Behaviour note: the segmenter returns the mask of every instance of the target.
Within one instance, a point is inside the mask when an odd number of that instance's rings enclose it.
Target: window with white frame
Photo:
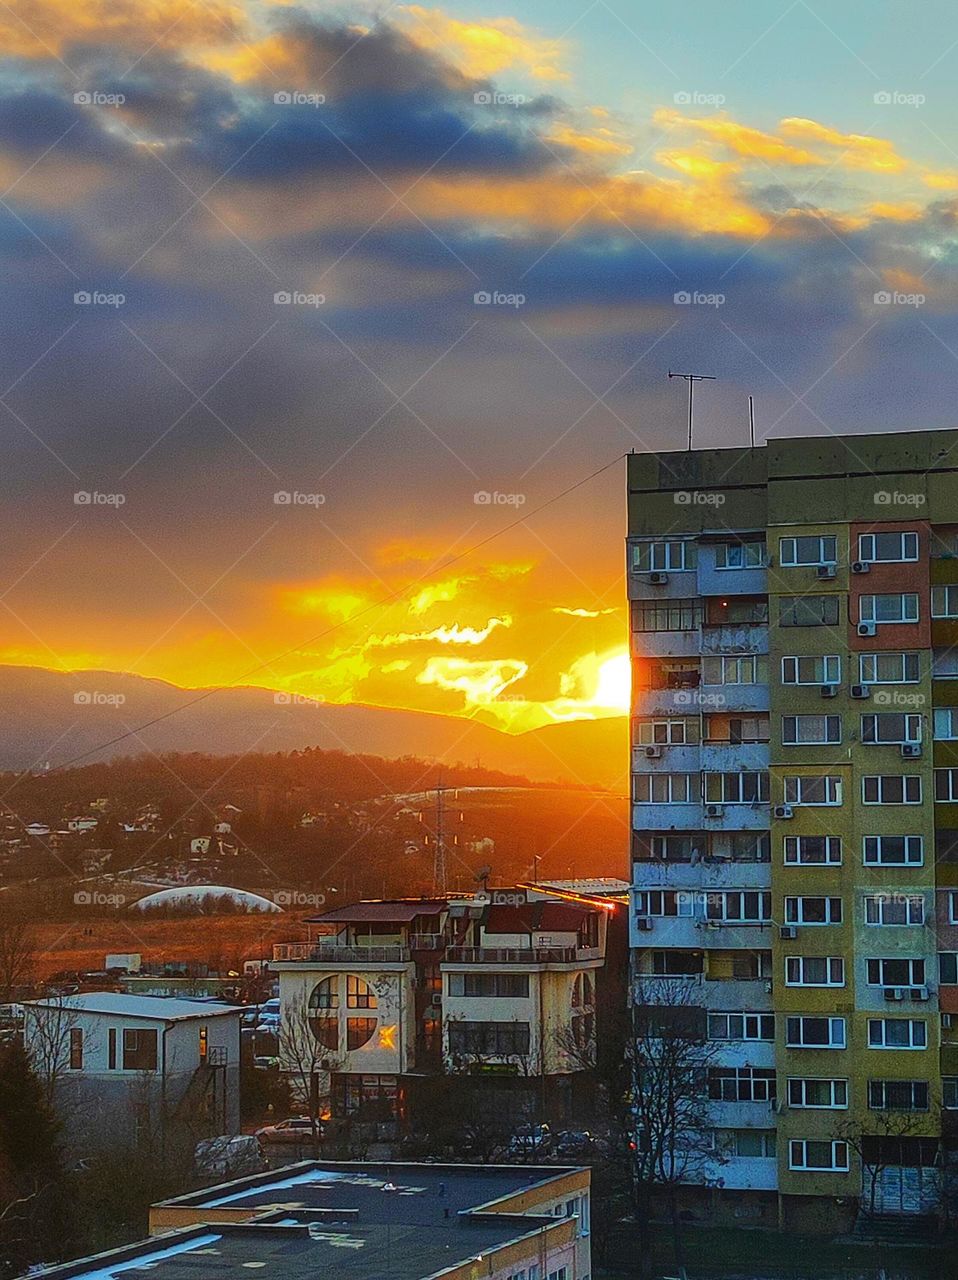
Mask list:
[[[788,685],[814,685],[837,684],[841,682],[841,655],[810,655],[808,656],[783,656],[782,661],[782,683]]]
[[[833,925],[842,923],[842,898],[837,896],[832,897],[816,896],[788,896],[784,898],[785,912],[785,920],[787,924],[804,925]]]
[[[635,803],[666,804],[690,803],[698,799],[697,792],[698,775],[679,773],[638,773],[633,775],[633,797]]]
[[[872,1048],[914,1050],[927,1048],[927,1028],[924,1020],[900,1018],[875,1018],[868,1020],[868,1046]]]
[[[739,1012],[709,1013],[707,1019],[708,1039],[713,1040],[746,1041],[775,1041],[774,1014]]]
[[[804,714],[806,715],[782,716],[782,741],[784,746],[797,745],[809,745],[840,744],[842,721],[839,715]]]
[[[765,541],[754,541],[750,542],[730,542],[717,544],[715,550],[715,560],[716,568],[722,570],[748,569],[765,567],[767,560],[767,550]]]
[[[953,1110],[958,1109],[958,1076],[944,1076],[941,1078],[942,1094],[942,1108],[949,1110]]]
[[[797,806],[840,806],[842,802],[842,782],[840,776],[824,775],[784,775],[784,797],[785,803]]]
[[[894,957],[871,958],[866,961],[866,981],[869,986],[886,988],[899,987],[922,987],[925,983],[925,962],[924,958]]]
[[[948,919],[950,924],[954,924],[958,923],[958,890],[948,890]]]
[[[785,836],[783,842],[785,865],[840,865],[842,861],[842,842],[840,836]]]
[[[689,540],[646,541],[632,545],[632,569],[642,572],[655,571],[679,571],[696,568],[696,543]]]
[[[919,559],[919,541],[917,532],[898,532],[861,533],[858,542],[858,559],[870,563],[891,563],[914,562]]]
[[[635,911],[638,916],[672,917],[691,917],[694,913],[694,896],[691,892],[682,890],[651,889],[637,891],[635,895]]]
[[[919,894],[906,894],[877,892],[864,895],[863,901],[866,926],[890,926],[894,927],[920,925],[924,924],[924,897]]]
[[[958,648],[937,648],[933,650],[932,673],[933,679],[958,679]]]
[[[914,593],[863,594],[859,599],[859,622],[872,622],[877,625],[903,623],[917,623],[919,619],[918,595]]]
[[[710,1100],[732,1102],[769,1102],[776,1098],[776,1073],[774,1069],[765,1069],[748,1066],[739,1067],[715,1067],[708,1070],[708,1092]]]
[[[701,602],[697,599],[676,599],[663,601],[641,600],[633,600],[631,606],[631,621],[633,631],[647,633],[667,631],[668,632],[695,631],[701,625],[702,615]]]
[[[787,1082],[787,1095],[789,1107],[795,1109],[846,1109],[848,1105],[848,1081],[844,1079],[791,1077]]]
[[[958,739],[958,707],[948,707],[944,708],[935,708],[933,714],[933,732],[935,740],[945,741]]]
[[[704,773],[705,795],[705,803],[760,803],[768,801],[768,773],[756,771],[737,771],[725,773],[710,772]]]
[[[747,655],[728,655],[708,656],[703,658],[703,683],[709,685],[752,685],[758,683],[765,683],[767,679],[767,660],[765,655],[745,654]]]
[[[861,714],[861,740],[863,744],[874,745],[898,745],[904,743],[917,743],[921,741],[921,716],[917,714],[909,714],[881,712]]]
[[[786,1017],[786,1043],[787,1047],[802,1048],[844,1049],[846,1044],[845,1020],[841,1017],[831,1017],[795,1015]]]
[[[848,1144],[841,1140],[791,1139],[789,1143],[789,1168],[794,1171],[833,1172],[849,1172],[849,1153]]]
[[[939,982],[944,985],[958,985],[958,952],[940,952],[938,956],[939,974]]]
[[[923,864],[924,837],[920,835],[865,835],[863,839],[863,861],[865,866],[919,866]]]
[[[935,801],[940,802],[958,802],[958,768],[936,768],[934,772],[935,792]]]
[[[862,800],[865,805],[895,805],[922,804],[922,780],[920,775],[895,775],[867,775],[862,777]]]
[[[791,567],[832,565],[837,563],[837,537],[833,535],[782,537],[779,542],[779,559],[781,567]]]
[[[638,718],[634,720],[636,731],[636,740],[639,745],[681,745],[697,741],[698,721],[688,717],[669,719]]]
[[[831,595],[809,595],[786,597],[780,597],[779,606],[779,623],[782,628],[801,627],[834,626],[838,624],[840,614],[839,597],[836,593]]]
[[[878,1080],[868,1080],[868,1108],[874,1110],[909,1112],[925,1112],[929,1110],[929,1086],[927,1081],[911,1080]]]
[[[746,890],[728,890],[724,891],[711,891],[706,894],[706,918],[712,921],[745,924],[759,924],[768,923],[771,918],[771,893],[766,891]]]
[[[785,981],[787,986],[800,987],[841,987],[845,985],[844,960],[840,957],[785,956]]]
[[[940,619],[958,618],[958,585],[934,585],[931,590],[931,613],[933,618]]]
[[[859,653],[859,681],[864,684],[890,684],[915,683],[920,680],[920,655],[916,652],[896,651]]]
[[[720,1129],[715,1131],[715,1148],[728,1158],[774,1158],[776,1154],[776,1130],[745,1129],[727,1130]]]

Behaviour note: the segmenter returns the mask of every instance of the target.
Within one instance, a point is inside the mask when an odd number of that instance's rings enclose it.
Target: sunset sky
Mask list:
[[[0,580],[0,662],[131,671],[185,685],[255,683],[329,699],[464,714],[516,731],[575,716],[623,714],[626,703],[623,463],[534,515],[534,509],[628,450],[684,447],[684,387],[666,380],[668,367],[719,375],[699,393],[698,445],[747,443],[746,396],[754,394],[761,437],[954,426],[958,361],[956,42],[950,3],[689,1],[680,8],[638,1],[341,5],[171,0],[9,0],[0,7],[0,175],[2,490],[6,508]]]

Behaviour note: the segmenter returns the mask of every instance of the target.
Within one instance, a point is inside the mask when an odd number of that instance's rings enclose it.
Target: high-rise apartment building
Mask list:
[[[629,457],[628,575],[633,669],[631,937],[635,1004],[680,1000],[709,1043],[707,1078],[715,1159],[700,1162],[687,1196],[703,1213],[722,1210],[812,1227],[842,1224],[863,1204],[884,1213],[927,1214],[939,1211],[958,1089],[958,431],[769,441],[768,446]]]

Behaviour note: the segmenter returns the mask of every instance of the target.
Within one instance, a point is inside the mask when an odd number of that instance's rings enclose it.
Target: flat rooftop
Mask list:
[[[113,992],[90,992],[50,1000],[42,999],[24,1002],[27,1007],[50,1007],[83,1013],[164,1021],[175,1021],[191,1019],[204,1020],[217,1016],[243,1013],[243,1007],[173,997],[151,996]]]

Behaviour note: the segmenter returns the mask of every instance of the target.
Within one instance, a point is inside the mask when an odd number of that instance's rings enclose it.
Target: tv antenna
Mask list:
[[[693,431],[693,401],[694,385],[697,381],[716,380],[716,376],[691,373],[680,373],[669,370],[668,375],[669,379],[678,378],[686,380],[688,384],[688,450],[692,451]]]

